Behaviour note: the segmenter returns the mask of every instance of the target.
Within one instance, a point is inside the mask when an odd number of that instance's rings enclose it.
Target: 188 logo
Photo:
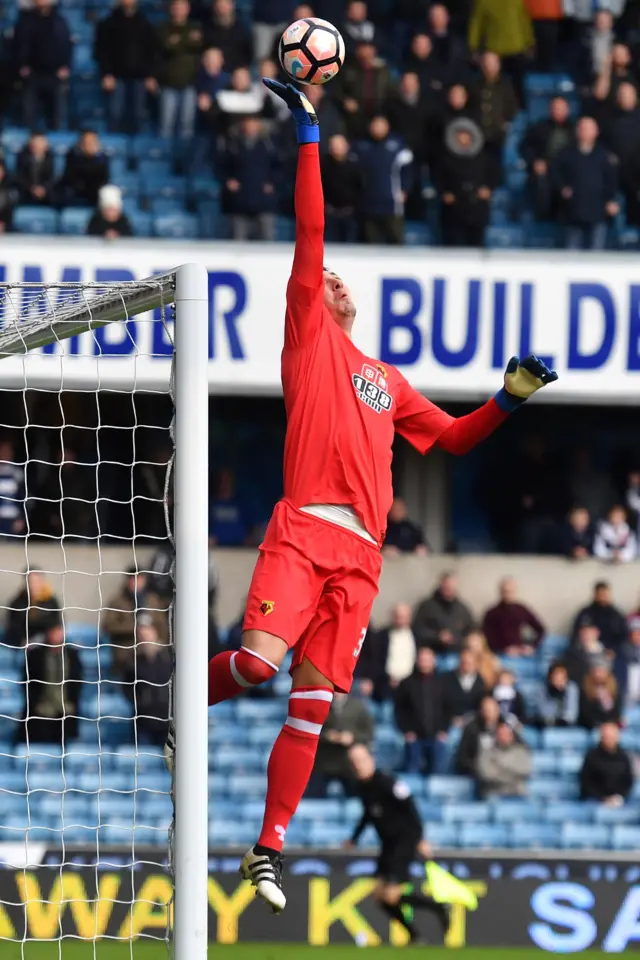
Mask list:
[[[393,401],[391,396],[387,391],[387,383],[386,378],[382,372],[369,364],[364,364],[360,374],[353,374],[352,381],[357,394],[360,399],[378,413],[391,410]]]

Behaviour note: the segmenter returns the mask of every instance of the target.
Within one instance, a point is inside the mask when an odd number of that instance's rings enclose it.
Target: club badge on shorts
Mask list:
[[[275,607],[275,601],[265,600],[260,603],[260,611],[263,616],[267,616],[273,612]]]

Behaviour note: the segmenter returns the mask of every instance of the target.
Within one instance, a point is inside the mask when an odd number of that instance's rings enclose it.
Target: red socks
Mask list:
[[[273,747],[268,766],[268,785],[264,821],[258,844],[280,851],[283,846],[286,831],[303,795],[313,769],[320,734],[329,712],[333,698],[333,690],[326,688],[296,688],[290,693],[288,717]]]
[[[259,685],[272,678],[279,668],[258,654],[243,647],[238,651],[225,651],[212,658],[208,667],[209,689],[208,702],[210,706],[234,697],[251,687]]]

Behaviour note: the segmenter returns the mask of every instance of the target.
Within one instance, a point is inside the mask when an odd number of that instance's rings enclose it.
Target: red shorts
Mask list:
[[[304,513],[284,499],[276,505],[260,549],[260,555],[252,578],[244,621],[244,630],[263,630],[284,640],[289,648],[295,648],[292,668],[306,658],[341,691],[348,692],[367,628],[373,603],[377,594],[382,561],[379,548],[358,535],[332,523]]]

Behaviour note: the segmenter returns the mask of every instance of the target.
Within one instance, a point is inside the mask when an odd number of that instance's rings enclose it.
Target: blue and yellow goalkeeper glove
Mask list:
[[[504,377],[504,386],[498,393],[495,398],[498,405],[503,412],[508,413],[512,412],[539,389],[558,379],[558,374],[537,357],[531,355],[521,360],[517,357],[513,357],[509,360]]]
[[[291,112],[296,124],[296,131],[298,144],[316,143],[320,140],[318,118],[311,104],[304,94],[291,84],[283,84],[269,78],[263,78],[264,85],[282,99],[286,104]]]

